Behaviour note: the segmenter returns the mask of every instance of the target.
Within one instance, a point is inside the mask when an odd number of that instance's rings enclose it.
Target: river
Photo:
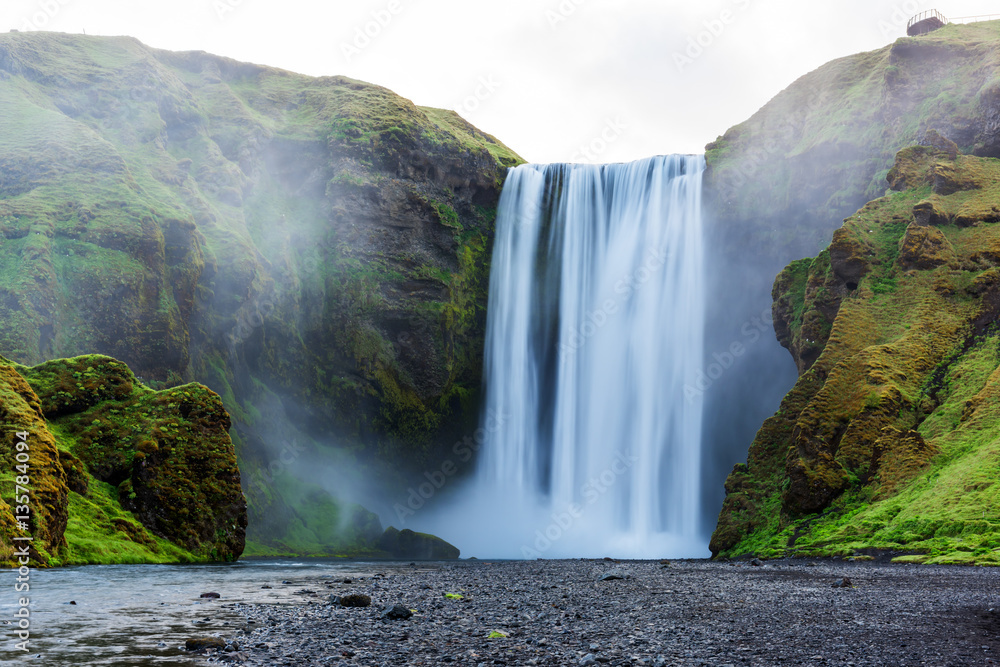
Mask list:
[[[207,663],[182,648],[187,638],[219,634],[226,638],[233,635],[246,623],[235,607],[239,603],[267,603],[288,604],[308,600],[307,588],[325,597],[324,589],[316,589],[316,579],[326,577],[364,576],[375,568],[382,572],[393,566],[336,559],[280,560],[248,559],[229,564],[197,565],[117,565],[72,567],[30,571],[30,593],[15,592],[17,573],[11,570],[0,571],[0,665],[36,664],[47,667],[104,665],[138,667],[171,665],[200,666]],[[12,623],[21,596],[30,595],[30,651],[25,653],[17,649],[16,625]],[[202,599],[201,593],[218,592],[220,599]]]

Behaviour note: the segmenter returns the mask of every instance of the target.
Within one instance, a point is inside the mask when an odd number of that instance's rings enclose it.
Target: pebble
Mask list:
[[[395,604],[384,608],[381,614],[381,619],[394,620],[405,620],[410,618],[414,615],[407,607],[401,604]]]
[[[455,664],[468,665],[609,665],[613,667],[694,667],[806,665],[873,667],[918,664],[970,664],[968,656],[1000,655],[996,610],[1000,568],[894,565],[868,561],[770,561],[748,578],[747,570],[716,562],[674,560],[667,570],[658,562],[623,562],[610,571],[606,562],[590,560],[556,561],[463,562],[442,564],[384,565],[353,578],[351,594],[370,596],[371,607],[346,609],[318,598],[298,598],[295,604],[237,605],[247,624],[228,638],[232,651],[206,654],[210,662],[243,656],[233,662],[250,667],[375,666]],[[831,594],[831,581],[851,580],[851,594]],[[612,586],[599,581],[616,569],[624,576]],[[441,592],[461,593],[463,601],[446,598]],[[300,582],[315,587],[322,577]],[[325,579],[341,579],[333,569]]]

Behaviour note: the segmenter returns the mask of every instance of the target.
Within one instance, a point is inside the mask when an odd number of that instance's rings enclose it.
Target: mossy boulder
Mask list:
[[[409,529],[398,530],[390,525],[378,542],[378,547],[382,550],[389,553],[393,558],[405,560],[453,560],[459,558],[460,554],[459,549],[438,537],[428,534],[415,532]]]
[[[949,194],[935,194],[935,207],[950,221],[957,210],[978,211],[968,224],[940,222],[930,227],[916,219],[915,207],[935,188],[940,153],[922,149],[901,151],[897,173],[907,172],[906,188],[870,203],[845,221],[835,237],[829,256],[792,263],[775,282],[775,308],[780,339],[796,356],[801,376],[775,415],[766,421],[751,446],[747,464],[735,467],[726,484],[727,494],[710,547],[715,555],[839,555],[866,548],[912,552],[907,560],[1000,564],[1000,488],[995,484],[1000,458],[1000,404],[997,383],[1000,376],[1000,281],[991,251],[1000,237],[990,208],[1000,195],[1000,160],[959,155],[950,158],[955,180],[967,185]],[[833,247],[844,249],[839,255],[865,259],[865,272],[837,270]],[[832,325],[825,337],[813,333],[805,313],[824,311]],[[820,340],[819,353],[801,342],[803,337]],[[848,291],[836,291],[855,278],[859,281]]]
[[[933,227],[923,226],[915,222],[908,226],[906,232],[900,242],[897,262],[901,270],[930,270],[955,262],[954,250],[944,233],[940,230]]]
[[[29,437],[33,521],[28,525],[35,544],[37,565],[104,562],[169,562],[203,560],[233,561],[244,551],[246,510],[233,446],[228,434],[230,420],[218,396],[203,386],[193,384],[156,392],[142,385],[124,363],[98,354],[27,367],[0,361],[0,420],[11,439],[0,442],[0,499],[0,526],[7,545],[12,534],[15,432],[26,431]]]

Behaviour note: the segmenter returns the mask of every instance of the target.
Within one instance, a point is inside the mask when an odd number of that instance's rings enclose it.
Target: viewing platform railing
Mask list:
[[[990,15],[985,15],[962,17],[953,18],[948,22],[953,23],[970,23],[984,21],[996,20],[1000,19],[1000,14],[992,14]]]
[[[935,9],[923,12],[911,18],[906,26],[908,30],[917,24],[923,21],[931,21],[936,18],[941,24],[946,25],[950,22],[948,19],[938,11]]]
[[[911,18],[907,25],[907,34],[910,36],[916,36],[928,33],[941,28],[950,23],[946,17],[936,10],[928,10],[917,15]]]

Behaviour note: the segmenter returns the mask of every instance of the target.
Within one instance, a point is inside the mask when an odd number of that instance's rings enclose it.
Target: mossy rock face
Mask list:
[[[777,330],[782,343],[795,355],[801,376],[775,416],[766,421],[751,446],[747,464],[735,468],[726,484],[727,495],[711,545],[714,554],[838,555],[866,548],[919,552],[921,561],[1000,564],[1000,488],[994,483],[1000,473],[1000,389],[1000,281],[992,251],[1000,237],[991,208],[1000,196],[1000,160],[920,149],[901,151],[894,179],[904,172],[907,188],[870,203],[848,219],[835,236],[828,255],[791,264],[776,280],[774,290]],[[966,185],[947,194],[935,194],[934,205],[944,220],[955,220],[957,210],[976,211],[968,224],[938,222],[929,227],[917,220],[918,208],[938,182],[940,161],[947,158],[951,178]],[[820,313],[833,325],[824,335],[805,314]],[[851,256],[865,260],[865,271],[850,269]]]
[[[28,383],[7,360],[0,358],[0,481],[0,564],[13,565],[13,545],[21,546],[12,539],[16,536],[29,535],[35,537],[31,545],[32,565],[47,565],[53,556],[58,556],[66,547],[65,534],[68,518],[68,493],[67,478],[53,437],[42,415],[41,402]],[[21,503],[16,502],[17,477],[28,476],[28,483],[19,485],[29,490],[29,511],[28,532],[21,531],[14,512]],[[27,434],[28,451],[20,452],[17,447],[21,441],[17,433]],[[27,453],[29,460],[25,463],[18,462],[18,453]],[[18,470],[18,464],[27,465],[26,469]]]
[[[224,561],[237,559],[245,547],[246,503],[240,487],[240,477],[232,442],[228,434],[231,422],[219,396],[204,386],[191,384],[155,392],[138,383],[127,366],[111,358],[93,355],[85,357],[51,361],[33,368],[19,369],[39,395],[39,405],[52,407],[46,417],[68,437],[71,451],[61,454],[64,467],[70,470],[68,482],[78,494],[87,495],[89,477],[116,487],[119,504],[149,530],[201,558]],[[123,531],[130,535],[135,532],[130,521]],[[73,387],[77,385],[80,396],[73,395]]]

